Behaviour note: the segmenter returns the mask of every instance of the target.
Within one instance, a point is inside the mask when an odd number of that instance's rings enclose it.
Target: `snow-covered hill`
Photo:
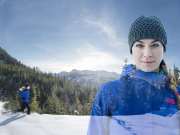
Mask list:
[[[88,116],[78,116],[54,115],[42,114],[42,115],[34,113],[30,115],[28,115],[21,113],[16,113],[12,114],[0,115],[0,134],[3,135],[85,135],[87,130],[88,124]]]
[[[90,116],[77,116],[61,115],[57,115],[41,114],[33,113],[29,115],[22,113],[5,113],[5,109],[3,109],[3,104],[5,103],[0,102],[0,135],[85,135],[87,132],[89,117]]]
[[[27,115],[22,113],[8,113],[4,114],[0,114],[0,135],[30,135],[34,134],[41,135],[85,135],[87,134],[88,126],[90,118],[89,116],[80,116],[58,115],[54,115],[42,114],[32,113],[31,115]],[[110,122],[111,131],[110,129],[110,135],[180,135],[180,120],[179,113],[176,114],[170,117],[164,117],[156,115],[150,114],[140,115],[122,116],[114,117]],[[91,120],[98,120],[103,117],[98,117],[98,119],[95,117],[91,117]],[[94,122],[92,126],[92,127],[98,124]],[[101,135],[99,134],[89,134],[92,135]],[[95,129],[97,130],[97,126]],[[95,130],[93,131],[96,132]]]

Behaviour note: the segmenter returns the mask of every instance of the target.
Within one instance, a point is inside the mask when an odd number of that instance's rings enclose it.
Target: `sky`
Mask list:
[[[132,22],[141,15],[148,16],[156,16],[160,18],[165,27],[168,39],[167,50],[165,54],[165,60],[168,66],[171,67],[175,64],[180,67],[179,55],[180,45],[179,46],[180,38],[180,19],[179,15],[180,11],[180,0],[174,0],[171,1],[167,0],[106,0],[30,0],[0,0],[0,46],[6,50],[9,54],[30,67],[36,67],[45,72],[53,72],[55,73],[63,71],[71,71],[72,69],[83,70],[103,70],[120,73],[123,64],[125,59],[128,58],[128,63],[132,63],[132,57],[129,52],[128,39],[128,34],[129,28]]]

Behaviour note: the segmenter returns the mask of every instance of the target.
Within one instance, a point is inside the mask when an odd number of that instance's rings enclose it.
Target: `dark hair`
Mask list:
[[[167,76],[168,76],[168,70],[166,64],[164,60],[162,60],[160,64],[160,67],[159,68],[161,73],[162,73]]]
[[[25,85],[25,87],[28,87],[29,85],[30,84],[26,82]]]

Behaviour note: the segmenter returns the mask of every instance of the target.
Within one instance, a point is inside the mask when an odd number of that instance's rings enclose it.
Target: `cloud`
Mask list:
[[[109,22],[102,20],[104,19],[91,19],[87,17],[85,17],[84,19],[83,17],[83,22],[90,25],[91,26],[95,27],[96,28],[98,29],[96,30],[103,34],[108,41],[108,45],[110,45],[112,47],[120,47],[122,43],[122,39],[121,38],[121,42],[119,37],[118,34],[117,30],[111,25],[107,23]]]
[[[50,72],[71,71],[72,69],[85,70],[104,70],[114,72],[120,72],[122,65],[122,60],[117,58],[111,54],[107,52],[103,52],[96,49],[92,44],[86,43],[87,44],[83,45],[85,47],[80,47],[74,50],[74,54],[75,60],[69,61],[61,61],[56,59],[48,58],[50,59],[38,60],[31,60],[24,62],[28,65],[30,65],[33,67],[35,66],[40,68],[42,71],[49,72]]]
[[[80,69],[84,69],[97,70],[101,70],[114,71],[118,71],[120,70],[116,68],[119,66],[120,66],[120,59],[117,58],[111,54],[107,52],[101,51],[97,49],[91,44],[87,43],[86,46],[85,44],[83,49],[82,47],[76,50],[77,54],[79,55],[79,59],[76,61],[75,61],[74,65]],[[118,66],[115,68],[113,68],[114,65]]]

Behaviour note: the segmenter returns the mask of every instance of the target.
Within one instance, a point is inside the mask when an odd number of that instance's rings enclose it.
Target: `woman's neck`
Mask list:
[[[157,72],[157,74],[160,70],[158,67],[157,69],[150,71],[145,71],[136,67],[136,65],[134,65],[136,69],[140,70],[144,72]]]

